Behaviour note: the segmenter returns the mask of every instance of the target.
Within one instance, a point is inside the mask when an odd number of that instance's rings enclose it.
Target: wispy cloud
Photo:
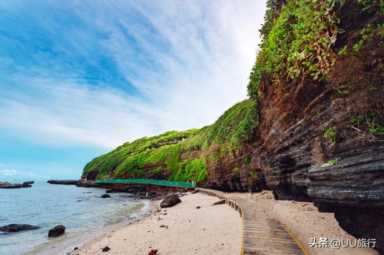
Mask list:
[[[16,170],[12,169],[0,169],[0,178],[8,179],[21,178],[33,178],[40,179],[47,178],[31,172],[21,171]]]
[[[259,39],[258,30],[263,19],[265,1],[205,1],[201,0],[191,1],[116,1],[71,1],[67,2],[51,1],[49,5],[40,1],[31,5],[9,1],[0,6],[0,11],[6,14],[0,21],[8,27],[16,22],[18,26],[0,32],[0,69],[0,88],[0,112],[0,127],[13,130],[21,135],[38,142],[55,145],[82,144],[111,148],[127,140],[172,129],[185,129],[209,124],[234,103],[246,97],[246,87],[248,76],[254,60]]]

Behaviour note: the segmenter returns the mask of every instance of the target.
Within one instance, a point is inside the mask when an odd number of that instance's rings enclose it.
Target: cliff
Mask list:
[[[273,190],[277,198],[314,201],[321,210],[334,212],[341,226],[356,236],[364,238],[377,238],[379,249],[383,249],[384,219],[384,79],[384,1],[270,1],[266,24],[263,28],[264,37],[259,54],[251,75],[251,81],[248,87],[250,96],[258,102],[259,126],[254,141],[254,148],[251,165],[263,172],[268,187]]]
[[[226,189],[234,189],[243,190],[247,187],[241,186],[241,174],[247,174],[247,166],[250,161],[250,151],[245,145],[252,137],[257,126],[257,117],[255,104],[254,100],[246,100],[237,104],[228,110],[213,124],[203,128],[179,132],[174,131],[167,132],[158,136],[141,138],[130,143],[125,143],[114,150],[91,161],[84,167],[83,178],[90,180],[108,178],[152,178],[185,181],[195,181],[201,185]],[[256,182],[255,187],[259,187]]]
[[[384,0],[365,1],[359,0],[269,0],[264,25],[261,30],[263,38],[256,61],[251,73],[248,89],[250,99],[233,106],[214,124],[201,129],[182,132],[170,132],[156,137],[144,138],[123,145],[113,151],[90,162],[85,168],[83,176],[89,179],[112,177],[146,177],[179,180],[195,180],[202,186],[231,191],[272,189],[277,199],[287,199],[313,201],[320,210],[334,213],[341,226],[350,233],[360,238],[376,238],[379,251],[384,249],[384,148]]]

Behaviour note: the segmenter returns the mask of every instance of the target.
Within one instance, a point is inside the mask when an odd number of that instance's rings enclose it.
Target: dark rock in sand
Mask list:
[[[48,180],[47,183],[52,184],[70,185],[77,185],[79,184],[79,180]]]
[[[163,199],[164,200],[160,203],[160,207],[163,208],[171,207],[181,202],[181,201],[177,195],[173,194],[171,195],[169,195]]]
[[[224,200],[220,200],[216,202],[215,202],[212,204],[213,206],[225,204],[225,200],[223,199]]]
[[[107,246],[103,248],[102,251],[103,252],[107,252],[111,250],[110,247]]]
[[[50,229],[48,233],[48,237],[58,237],[64,234],[65,232],[65,226],[61,225],[58,225],[54,227],[55,228]]]
[[[100,197],[103,198],[110,198],[112,197],[108,194],[104,194]]]
[[[201,207],[200,206],[196,206],[196,209],[200,209]]]
[[[12,232],[19,232],[23,231],[39,229],[40,227],[34,225],[24,224],[10,224],[8,225],[7,225],[0,227],[0,231],[3,232],[11,233]]]
[[[149,251],[148,255],[158,255],[158,250],[157,249],[153,249]]]

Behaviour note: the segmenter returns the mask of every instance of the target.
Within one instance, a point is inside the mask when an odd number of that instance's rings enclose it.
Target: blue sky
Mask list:
[[[260,40],[258,31],[264,15],[264,1],[244,0],[233,1],[221,0],[214,1],[196,0],[187,1],[175,0],[115,0],[105,1],[99,0],[85,1],[33,0],[29,1],[2,0],[0,7],[0,179],[15,178],[75,178],[79,176],[85,163],[94,157],[109,150],[122,143],[143,136],[153,135],[169,130],[180,130],[210,124],[230,106],[246,97],[246,87],[249,73],[255,59],[258,44]]]

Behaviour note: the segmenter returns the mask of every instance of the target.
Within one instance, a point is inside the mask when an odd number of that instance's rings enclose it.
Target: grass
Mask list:
[[[195,134],[199,131],[194,129],[182,132],[173,131],[167,132],[158,136],[150,137],[146,137],[136,140],[131,143],[126,143],[118,147],[114,150],[106,154],[96,158],[87,164],[84,169],[84,174],[94,171],[98,171],[98,177],[114,177],[126,175],[126,169],[129,169],[129,175],[132,177],[140,177],[143,173],[143,169],[146,165],[150,164],[154,165],[154,173],[158,172],[157,166],[165,164],[169,166],[172,171],[174,163],[178,158],[180,153],[180,142]]]
[[[377,113],[373,112],[368,112],[367,114],[363,115],[352,116],[350,120],[351,124],[356,127],[360,129],[365,130],[370,133],[374,135],[384,135],[384,125],[380,119]]]
[[[336,134],[337,136],[336,129],[333,127],[327,127],[324,131],[323,137],[330,141],[333,144],[337,143],[336,142]]]
[[[337,159],[334,159],[330,160],[326,163],[329,164],[331,166],[333,166],[337,164]]]
[[[337,13],[347,1],[343,0],[289,0],[285,1],[267,0],[267,10],[264,24],[260,32],[263,37],[255,63],[250,74],[250,80],[248,86],[248,93],[251,98],[235,105],[228,110],[213,124],[199,129],[193,129],[185,131],[170,131],[157,136],[141,138],[132,142],[123,144],[114,150],[91,161],[84,167],[84,174],[91,173],[97,173],[97,179],[114,177],[127,178],[151,178],[201,182],[206,180],[209,171],[208,166],[216,166],[225,160],[235,157],[245,144],[252,140],[258,125],[257,100],[259,96],[259,88],[262,81],[269,80],[272,85],[280,85],[295,80],[311,79],[316,82],[326,80],[338,56],[346,57],[352,54],[361,54],[362,49],[377,39],[384,41],[384,26],[380,19],[375,23],[362,27],[353,41],[347,45],[342,45],[337,48],[335,43],[338,35],[344,32],[339,30],[339,19]],[[363,127],[372,134],[384,134],[383,120],[376,116],[357,116],[351,118],[351,123],[359,128]],[[384,1],[357,0],[358,5],[369,16],[375,16],[374,10],[378,10],[383,16],[384,12]],[[329,127],[324,130],[323,137],[332,143],[336,143],[337,133],[335,127]],[[346,97],[350,91],[344,87],[335,90],[335,96]],[[242,163],[246,165],[251,165],[251,157],[245,157]],[[232,172],[237,172],[239,168],[234,167]]]
[[[252,136],[257,125],[257,115],[255,102],[251,100],[246,100],[237,104],[228,110],[213,124],[200,129],[193,129],[185,131],[171,131],[157,136],[140,138],[130,143],[126,143],[118,147],[114,150],[106,154],[96,158],[87,164],[84,169],[84,174],[97,171],[97,179],[114,178],[150,178],[165,179],[177,181],[194,181],[198,183],[206,179],[208,172],[207,168],[208,162],[215,161],[233,153],[240,148],[242,144],[248,141]]]
[[[326,167],[333,166],[337,165],[338,161],[337,159],[330,159],[332,160],[328,160],[328,162],[327,162],[320,167]]]

